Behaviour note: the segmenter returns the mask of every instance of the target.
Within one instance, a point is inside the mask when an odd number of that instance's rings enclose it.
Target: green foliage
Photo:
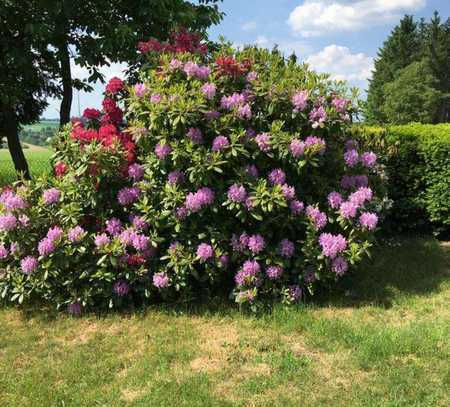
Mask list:
[[[391,126],[386,128],[363,126],[354,126],[351,131],[355,138],[363,142],[365,146],[374,149],[379,155],[381,162],[386,166],[388,195],[393,201],[393,207],[389,216],[388,222],[393,230],[409,230],[413,229],[426,230],[432,229],[435,233],[449,233],[450,226],[450,124],[431,125],[411,124],[402,126]]]
[[[148,64],[140,71],[141,81],[134,87],[112,79],[103,104],[105,111],[88,111],[84,120],[67,126],[55,139],[54,176],[45,177],[5,192],[2,199],[0,241],[5,272],[0,279],[0,295],[12,301],[43,300],[58,308],[112,308],[152,301],[188,301],[217,294],[232,296],[238,304],[256,311],[275,301],[292,303],[322,287],[331,287],[367,255],[382,206],[375,187],[378,176],[375,156],[367,151],[369,158],[349,165],[344,158],[349,149],[345,131],[355,110],[349,95],[338,92],[336,83],[275,52],[250,47],[238,52],[226,45],[211,54],[198,53],[148,52]],[[346,215],[327,198],[332,191],[354,211]],[[127,123],[122,122],[122,113],[117,106],[124,106]],[[364,153],[353,145],[352,150],[358,157]]]
[[[449,121],[450,94],[450,84],[448,70],[448,66],[450,59],[450,19],[442,23],[437,12],[428,24],[422,20],[418,25],[411,16],[406,15],[394,29],[379,51],[375,63],[375,69],[369,85],[365,114],[367,121],[371,123],[385,123],[400,124],[413,121],[421,121],[425,123],[432,123]]]
[[[397,78],[391,82],[384,84],[384,91],[385,99],[382,109],[387,122],[391,123],[406,124],[411,122],[432,123],[439,113],[442,96],[440,92],[436,89],[437,81],[431,71],[428,61],[423,60],[421,61],[412,63],[398,72]]]

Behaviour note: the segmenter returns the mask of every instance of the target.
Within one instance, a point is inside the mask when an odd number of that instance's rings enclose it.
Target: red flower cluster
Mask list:
[[[121,79],[117,77],[113,77],[107,84],[105,89],[105,93],[108,94],[114,95],[121,91],[124,87],[124,83]]]
[[[58,177],[60,177],[66,174],[67,170],[68,169],[66,164],[65,163],[60,161],[61,162],[56,163],[54,167],[55,175]]]
[[[117,105],[116,100],[109,98],[105,98],[102,103],[103,109],[105,113],[101,120],[101,123],[104,124],[112,123],[117,125],[122,122],[123,117],[123,113],[121,109]]]
[[[219,76],[224,76],[224,75],[228,76],[237,77],[241,76],[249,71],[251,67],[251,61],[245,59],[242,63],[237,61],[234,57],[230,56],[222,56],[217,58],[215,62],[217,66]]]
[[[91,108],[86,108],[83,113],[83,117],[89,120],[93,120],[97,119],[101,116],[101,112],[97,109]]]
[[[170,42],[161,42],[155,39],[151,39],[146,42],[138,42],[138,50],[144,54],[152,51],[158,53],[163,52],[186,53],[195,53],[206,54],[208,50],[207,45],[201,43],[203,36],[198,33],[190,33],[185,29],[181,29],[171,34]]]

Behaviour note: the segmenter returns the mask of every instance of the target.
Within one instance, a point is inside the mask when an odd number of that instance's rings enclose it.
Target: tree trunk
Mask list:
[[[13,161],[16,172],[21,175],[26,179],[31,179],[31,178],[27,162],[21,145],[19,139],[19,127],[14,113],[10,112],[4,112],[3,118],[5,119],[2,125],[4,133],[7,138],[8,147]]]
[[[63,90],[63,96],[60,107],[60,127],[70,122],[70,117],[73,95],[71,74],[70,57],[69,51],[67,43],[63,43],[59,48],[59,56],[61,71]]]

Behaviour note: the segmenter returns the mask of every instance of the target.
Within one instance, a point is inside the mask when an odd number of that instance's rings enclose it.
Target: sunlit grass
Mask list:
[[[32,176],[37,176],[47,171],[50,171],[50,163],[49,161],[52,154],[51,150],[40,147],[31,147],[24,150],[30,170]],[[7,185],[17,180],[17,178],[12,160],[9,151],[6,149],[0,149],[0,186]]]
[[[86,315],[77,319],[34,308],[24,311],[11,308],[0,308],[0,406],[305,406],[446,406],[450,404],[449,392],[450,276],[450,250],[431,239],[408,239],[377,249],[373,261],[368,262],[336,292],[295,308],[276,307],[273,312],[256,317],[239,313],[232,305],[204,306],[182,309],[158,307],[128,314]]]

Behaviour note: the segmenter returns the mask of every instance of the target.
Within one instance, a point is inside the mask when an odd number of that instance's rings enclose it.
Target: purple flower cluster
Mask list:
[[[336,209],[339,208],[343,201],[341,194],[335,191],[334,191],[330,193],[327,198],[329,205],[332,209]]]
[[[82,227],[78,226],[75,227],[70,229],[69,230],[67,234],[68,238],[68,240],[73,243],[79,242],[83,239],[86,234],[86,232]]]
[[[274,280],[280,278],[283,273],[283,268],[279,266],[269,266],[266,270],[266,275],[267,275],[269,279]]]
[[[141,83],[138,83],[134,85],[134,91],[136,96],[138,97],[142,97],[146,94],[148,90],[145,84]]]
[[[297,112],[302,111],[306,108],[309,96],[309,92],[306,90],[302,91],[300,91],[295,93],[292,97],[291,100],[292,104],[294,107],[294,112]]]
[[[9,190],[8,190],[0,194],[0,204],[2,204],[6,210],[7,211],[13,211],[17,210],[24,209],[27,207],[26,203],[22,197]]]
[[[180,171],[176,170],[171,172],[168,174],[168,182],[173,185],[182,183],[185,179],[184,173]]]
[[[156,156],[160,159],[164,159],[166,157],[171,153],[172,149],[170,145],[166,143],[158,143],[155,148],[155,152]]]
[[[348,263],[343,256],[338,256],[332,260],[331,268],[333,272],[337,274],[339,276],[344,274],[348,269]]]
[[[131,290],[129,284],[125,281],[126,280],[120,279],[116,281],[113,286],[113,291],[117,296],[122,297],[127,295],[130,291]]]
[[[121,189],[118,193],[118,201],[122,206],[126,206],[132,204],[139,198],[141,190],[137,187],[126,187]]]
[[[319,230],[323,228],[326,225],[327,221],[327,217],[325,213],[321,212],[318,208],[311,205],[308,205],[306,209],[306,213],[308,217],[313,223],[316,229]]]
[[[322,248],[322,254],[327,257],[334,259],[336,256],[347,248],[347,241],[343,235],[339,234],[335,235],[328,233],[322,233],[319,237],[319,243]]]
[[[206,97],[208,99],[212,99],[215,97],[216,93],[216,85],[212,83],[205,83],[202,87],[201,89],[203,93]]]
[[[38,268],[38,261],[35,257],[31,256],[28,256],[23,259],[22,259],[20,263],[22,272],[24,274],[29,275]]]
[[[200,66],[194,62],[190,61],[186,63],[185,64],[183,68],[184,71],[188,77],[195,77],[199,79],[203,80],[207,79],[211,72],[210,68],[208,66],[202,65]]]
[[[293,256],[295,249],[294,243],[287,239],[283,239],[280,244],[280,246],[279,250],[281,255],[286,258],[290,258]]]
[[[361,187],[356,191],[349,195],[349,201],[355,203],[358,207],[362,205],[367,201],[371,201],[373,196],[373,192],[370,187]]]
[[[237,116],[243,119],[251,119],[252,115],[252,113],[250,105],[247,102],[246,104],[240,105],[237,110]]]
[[[292,302],[297,302],[301,299],[302,295],[302,290],[299,285],[291,285],[289,288],[289,297]]]
[[[262,133],[257,135],[256,134],[255,140],[256,144],[257,144],[259,149],[264,152],[271,151],[270,136],[268,133]]]
[[[144,166],[136,163],[131,165],[128,168],[128,175],[133,181],[137,182],[142,180],[144,176]]]
[[[245,166],[245,170],[246,174],[250,176],[250,177],[257,178],[259,174],[258,168],[253,164]]]
[[[211,245],[210,245],[206,243],[202,243],[197,247],[197,251],[196,253],[202,262],[206,261],[214,256],[214,251]]]
[[[293,139],[290,144],[289,149],[294,158],[297,158],[303,155],[306,147],[306,143],[298,139]]]
[[[214,193],[211,189],[207,187],[203,187],[194,193],[189,193],[186,197],[184,207],[189,211],[193,213],[197,212],[207,206],[213,203],[215,197]]]
[[[189,138],[195,143],[200,144],[202,144],[204,141],[202,133],[200,129],[191,127],[191,128],[188,129],[187,136]]]
[[[377,214],[370,212],[363,212],[360,216],[359,221],[360,225],[364,228],[368,229],[369,230],[374,230],[376,227],[378,222],[378,218]]]
[[[123,230],[122,223],[119,219],[113,218],[112,218],[106,221],[106,229],[109,234],[113,236],[115,236],[119,235],[122,231]]]
[[[291,186],[287,185],[289,184],[284,184],[281,186],[282,190],[283,196],[289,201],[295,198],[295,187]]]
[[[246,103],[246,98],[244,94],[236,93],[236,92],[229,96],[223,96],[221,99],[221,106],[222,108],[227,110],[231,110],[236,107],[242,105]]]
[[[0,259],[4,259],[8,257],[9,253],[8,249],[6,248],[4,244],[0,244]]]
[[[325,140],[319,137],[313,136],[308,136],[305,140],[305,148],[310,149],[312,149],[322,154],[324,153],[326,147],[326,143]]]
[[[43,238],[38,244],[38,252],[40,256],[45,256],[49,255],[55,251],[56,246],[54,241],[48,238]]]
[[[309,117],[309,119],[312,123],[312,127],[315,128],[319,127],[325,122],[327,118],[327,114],[323,106],[318,106],[320,107],[316,107],[310,112]]]
[[[243,202],[246,200],[247,196],[247,192],[244,186],[236,184],[234,184],[229,187],[227,195],[229,200],[233,202]]]
[[[361,162],[364,166],[369,168],[373,167],[376,163],[377,159],[377,155],[374,153],[370,151],[368,152],[364,152],[361,157]]]
[[[291,201],[289,206],[292,214],[296,216],[300,214],[303,211],[304,207],[304,203],[298,200],[295,200]]]
[[[110,238],[104,232],[103,234],[97,235],[95,236],[94,241],[96,247],[98,248],[102,248],[109,244],[110,242]]]
[[[257,234],[249,237],[248,242],[248,247],[250,251],[254,254],[257,254],[264,250],[265,246],[265,241],[264,239],[261,235]]]
[[[351,103],[350,100],[343,98],[334,98],[331,103],[338,113],[346,113],[346,111],[350,103]]]
[[[246,79],[248,82],[252,82],[256,80],[258,77],[258,73],[254,71],[252,71],[247,74]]]
[[[260,272],[261,268],[259,264],[256,260],[247,260],[243,265],[242,269],[237,273],[235,277],[235,281],[238,286],[252,285],[252,283],[257,283],[256,275]]]
[[[212,147],[212,151],[220,151],[224,149],[229,146],[229,142],[228,138],[222,135],[218,135],[213,141]]]
[[[0,218],[0,232],[8,232],[16,228],[17,224],[17,219],[14,215],[10,214],[5,214],[7,215],[1,215]]]
[[[286,179],[286,175],[283,170],[282,171],[279,167],[278,169],[275,169],[270,172],[268,177],[271,184],[273,185],[277,185],[277,184],[281,185],[285,183]]]
[[[162,97],[159,93],[155,93],[151,95],[150,99],[151,103],[157,104],[161,102],[162,101]]]
[[[349,167],[354,167],[359,161],[359,155],[357,150],[355,149],[349,149],[351,150],[347,150],[344,154],[344,159],[346,163]]]
[[[61,192],[61,191],[56,188],[51,188],[49,189],[44,191],[43,194],[43,199],[45,204],[50,205],[56,203],[60,200]]]
[[[353,201],[349,200],[344,202],[340,205],[339,213],[343,218],[348,219],[355,217],[358,208],[358,204]]]
[[[169,286],[169,279],[168,275],[164,272],[158,272],[160,273],[155,273],[153,276],[153,285],[158,288],[161,289],[165,288]]]

